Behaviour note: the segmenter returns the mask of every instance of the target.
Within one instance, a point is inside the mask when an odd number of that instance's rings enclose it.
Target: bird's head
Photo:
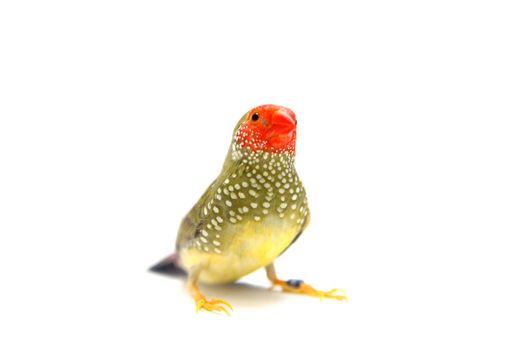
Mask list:
[[[296,131],[297,120],[294,112],[285,107],[274,105],[262,105],[252,109],[243,116],[236,127],[234,134],[234,140],[241,149],[249,149],[254,152],[259,151],[263,151],[271,153],[282,153],[284,152],[295,155]]]

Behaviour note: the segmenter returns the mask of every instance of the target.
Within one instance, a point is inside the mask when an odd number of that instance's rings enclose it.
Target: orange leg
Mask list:
[[[228,315],[231,315],[227,308],[233,310],[232,306],[227,302],[223,300],[219,299],[206,299],[206,298],[199,289],[198,284],[198,273],[190,273],[188,280],[188,288],[191,294],[195,301],[196,305],[196,310],[197,312],[203,309],[211,312],[215,312],[219,313],[223,312]]]
[[[268,278],[272,283],[272,287],[278,286],[285,292],[308,295],[313,297],[317,297],[321,299],[328,298],[326,299],[347,300],[345,293],[340,289],[335,288],[328,291],[320,291],[307,284],[300,280],[290,280],[286,281],[278,279],[275,270],[273,263],[266,267],[266,273]]]

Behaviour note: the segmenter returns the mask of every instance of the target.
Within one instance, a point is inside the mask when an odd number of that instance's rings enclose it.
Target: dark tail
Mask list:
[[[177,253],[173,253],[160,261],[148,269],[152,272],[173,276],[185,276],[187,273],[179,266],[178,261],[178,257]]]

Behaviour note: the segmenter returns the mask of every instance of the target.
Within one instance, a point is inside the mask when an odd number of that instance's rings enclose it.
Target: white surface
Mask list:
[[[525,65],[523,8],[518,1],[401,1],[325,2],[321,5],[267,1],[258,5],[223,1],[176,4],[169,2],[83,1],[2,1],[0,14],[0,349],[167,349],[218,348],[267,349],[311,345],[318,348],[373,349],[524,349],[524,256],[525,211],[524,127]],[[209,296],[226,298],[236,306],[232,318],[195,312],[181,281],[147,273],[146,269],[172,249],[179,221],[220,169],[236,121],[247,109],[262,103],[284,104],[295,110],[299,121],[297,166],[310,196],[312,219],[310,229],[277,263],[278,272],[284,278],[301,278],[321,288],[342,287],[350,294],[349,304],[284,295],[250,287],[207,289]],[[261,271],[246,280],[258,286],[268,286]]]

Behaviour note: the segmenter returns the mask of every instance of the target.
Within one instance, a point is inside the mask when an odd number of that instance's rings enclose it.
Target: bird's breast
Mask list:
[[[199,280],[206,283],[226,283],[234,281],[239,278],[271,263],[288,247],[299,232],[301,227],[295,220],[284,220],[277,215],[269,215],[260,221],[245,221],[232,226],[228,236],[232,238],[227,242],[220,242],[221,254],[210,254],[198,249],[189,248],[181,252],[181,262],[187,270],[197,267],[201,270]]]

